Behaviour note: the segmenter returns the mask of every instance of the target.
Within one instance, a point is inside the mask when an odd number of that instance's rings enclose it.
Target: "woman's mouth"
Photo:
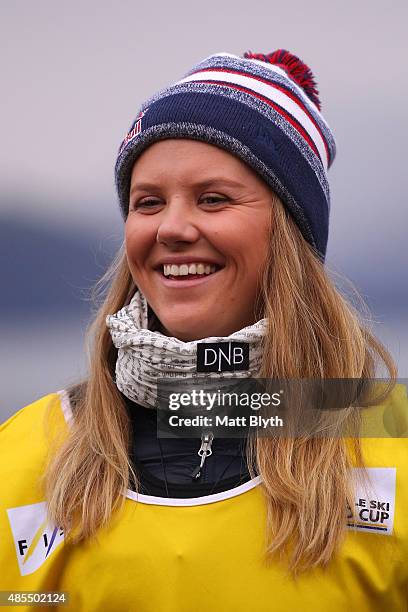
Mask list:
[[[157,271],[160,275],[162,281],[165,286],[172,287],[177,287],[181,288],[186,287],[190,287],[207,282],[209,280],[219,272],[222,268],[221,266],[214,264],[209,264],[202,262],[203,263],[179,264],[181,265],[169,264],[163,264]]]
[[[207,276],[215,272],[220,266],[203,262],[196,262],[198,263],[180,264],[163,264],[163,273],[167,278],[176,279],[199,277],[205,275]]]

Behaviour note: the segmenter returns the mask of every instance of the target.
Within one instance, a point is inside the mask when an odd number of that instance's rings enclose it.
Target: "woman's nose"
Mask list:
[[[194,205],[186,200],[178,199],[175,201],[168,202],[160,217],[160,222],[158,228],[156,239],[158,243],[169,245],[182,242],[194,242],[199,239],[200,233],[195,221],[195,212]]]

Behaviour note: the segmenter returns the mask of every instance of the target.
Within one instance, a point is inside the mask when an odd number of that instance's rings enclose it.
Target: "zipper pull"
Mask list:
[[[208,456],[212,455],[212,443],[214,436],[212,432],[207,432],[202,434],[201,439],[201,445],[198,454],[201,459],[199,466],[193,471],[192,476],[192,480],[197,480],[201,475],[201,471],[204,465],[205,461]]]

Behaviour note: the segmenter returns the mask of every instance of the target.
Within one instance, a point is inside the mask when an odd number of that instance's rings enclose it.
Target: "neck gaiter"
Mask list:
[[[115,373],[117,387],[129,399],[145,407],[157,408],[157,380],[162,379],[170,379],[175,383],[186,379],[221,380],[227,378],[247,378],[256,376],[261,363],[262,351],[262,341],[266,331],[267,320],[263,319],[228,336],[209,337],[194,341],[184,342],[174,337],[168,337],[159,332],[148,329],[148,306],[145,296],[137,290],[130,303],[115,314],[107,316],[106,321],[114,344],[118,351]]]

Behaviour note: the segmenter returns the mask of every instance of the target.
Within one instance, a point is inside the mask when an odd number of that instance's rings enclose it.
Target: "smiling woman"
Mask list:
[[[269,245],[270,221],[272,210],[272,193],[264,181],[236,157],[212,145],[197,141],[170,139],[152,144],[136,162],[132,171],[130,203],[125,232],[126,252],[130,271],[137,287],[142,291],[153,311],[160,314],[160,331],[166,335],[176,337],[186,342],[210,336],[225,336],[256,322],[257,318],[254,308],[260,289],[260,278]],[[166,264],[171,266],[170,271],[164,268]]]
[[[145,102],[120,146],[115,172],[120,207],[125,222],[124,245],[100,285],[107,289],[89,334],[89,374],[83,382],[46,397],[23,409],[1,427],[0,482],[9,482],[1,497],[0,531],[1,589],[68,591],[67,609],[77,612],[108,610],[153,612],[305,610],[343,612],[347,610],[405,610],[408,581],[408,531],[404,515],[408,504],[407,457],[408,410],[405,389],[394,385],[397,370],[388,352],[362,323],[356,311],[336,289],[324,265],[327,243],[330,196],[326,173],[336,154],[333,135],[323,116],[313,75],[306,65],[284,49],[266,55],[248,53],[241,57],[221,52],[204,60],[183,78]],[[208,410],[191,437],[162,436],[163,382],[181,399],[177,421],[183,418],[186,381],[203,398],[209,384],[218,389],[230,378],[237,388],[245,389],[257,379],[304,380],[356,379],[359,390],[380,366],[385,367],[390,381],[371,413],[377,420],[376,439],[330,435],[326,429],[277,435],[270,425],[264,433],[241,430],[239,438],[213,432]],[[331,411],[336,425],[355,423],[361,412],[350,399],[343,410]],[[241,405],[222,423],[238,422]],[[298,401],[290,402],[301,423],[304,416]],[[21,439],[31,440],[27,452],[21,453]],[[257,423],[275,422],[259,416]]]

